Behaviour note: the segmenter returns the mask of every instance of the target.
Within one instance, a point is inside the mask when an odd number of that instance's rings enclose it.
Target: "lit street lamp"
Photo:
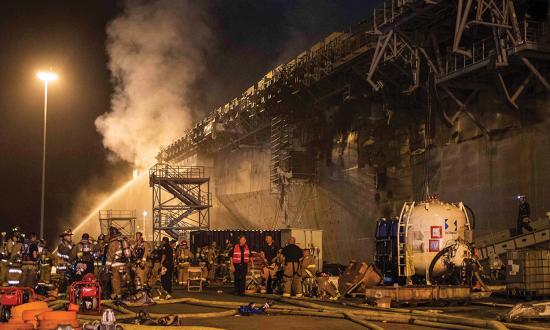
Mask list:
[[[49,71],[47,72],[38,72],[36,77],[44,82],[44,115],[43,138],[43,148],[42,171],[42,176],[41,199],[41,207],[40,230],[40,238],[44,238],[44,207],[45,185],[45,176],[46,154],[46,150],[47,114],[47,106],[48,84],[50,81],[54,81],[58,79],[58,77],[54,72]]]

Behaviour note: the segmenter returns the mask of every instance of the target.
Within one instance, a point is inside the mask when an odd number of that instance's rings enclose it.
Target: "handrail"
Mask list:
[[[464,69],[476,64],[484,62],[496,55],[496,49],[494,41],[492,38],[486,38],[472,43],[471,50],[471,56],[467,56],[463,54],[459,54],[448,51],[445,60],[445,64],[443,72],[438,73],[440,77],[446,76]],[[515,40],[515,45],[511,40],[507,46],[507,51],[517,46],[530,43],[530,44],[539,43],[545,44],[549,42],[542,37],[546,34],[548,23],[544,22],[527,21],[523,21],[519,23],[522,40]]]
[[[152,167],[149,171],[150,176],[154,176],[156,178],[204,178],[205,171],[204,166],[173,166],[166,164],[157,164]]]

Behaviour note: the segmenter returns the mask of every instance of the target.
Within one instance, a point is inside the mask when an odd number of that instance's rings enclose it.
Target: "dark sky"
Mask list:
[[[105,25],[122,10],[124,2],[108,0],[49,1],[3,0],[0,15],[0,173],[1,178],[0,203],[0,230],[7,230],[16,223],[26,231],[38,230],[40,210],[41,164],[43,116],[43,84],[34,76],[38,70],[52,68],[59,73],[61,79],[50,87],[49,94],[46,199],[46,232],[48,238],[53,238],[55,226],[48,225],[59,221],[71,213],[76,194],[86,185],[97,184],[111,190],[112,175],[130,175],[129,164],[110,162],[94,125],[97,116],[109,110],[112,87],[105,52]],[[321,0],[303,1],[262,1],[217,0],[209,1],[205,17],[214,34],[212,44],[205,55],[207,70],[196,85],[197,106],[202,111],[209,110],[236,96],[276,65],[295,55],[333,31],[346,29],[371,15],[371,1],[360,0],[340,1]]]

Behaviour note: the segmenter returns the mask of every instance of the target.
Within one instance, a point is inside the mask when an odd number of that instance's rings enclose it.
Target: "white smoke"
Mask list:
[[[203,69],[202,58],[205,46],[210,38],[210,31],[201,16],[201,9],[190,1],[153,0],[155,1],[126,1],[123,13],[107,25],[107,51],[114,87],[111,104],[111,111],[98,117],[95,122],[96,128],[103,137],[104,146],[116,154],[119,158],[132,163],[140,169],[152,164],[160,146],[168,144],[183,135],[184,130],[190,126],[193,116],[188,99],[191,87]]]

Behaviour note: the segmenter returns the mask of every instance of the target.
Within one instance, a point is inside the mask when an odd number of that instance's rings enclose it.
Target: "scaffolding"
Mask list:
[[[165,164],[158,164],[151,168],[149,173],[150,185],[153,191],[153,240],[160,241],[165,235],[176,239],[186,235],[188,231],[210,229],[210,215],[209,210],[211,206],[210,179],[205,176],[205,170],[203,166],[176,166]]]
[[[99,210],[99,219],[101,231],[102,235],[109,235],[109,228],[113,227],[119,230],[124,237],[131,238],[135,237],[136,215],[136,210]]]

